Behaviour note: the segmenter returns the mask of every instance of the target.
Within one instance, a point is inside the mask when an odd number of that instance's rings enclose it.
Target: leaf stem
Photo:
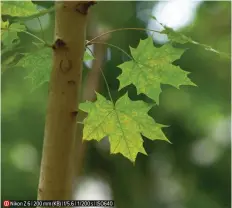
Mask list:
[[[111,30],[103,33],[95,37],[89,41],[88,40],[86,45],[88,45],[92,44],[93,41],[103,36],[114,32],[127,30],[131,30],[146,31],[150,31],[160,33],[161,31],[154,30],[150,29],[140,28],[120,28],[112,30]]]
[[[117,46],[109,43],[101,42],[95,42],[95,41],[91,43],[96,44],[102,44],[110,46],[119,50],[125,54],[130,58],[135,61],[137,61],[135,59],[124,50]]]
[[[108,83],[105,76],[101,67],[99,67],[100,70],[106,85],[107,89],[110,99],[113,104],[114,106],[114,104],[110,90]],[[94,58],[94,53],[92,51],[88,46],[87,48],[91,53]]]
[[[135,59],[125,51],[119,47],[115,45],[103,42],[95,42],[95,41],[91,43],[96,44],[101,44],[108,45],[109,46],[117,49],[125,54],[130,58],[137,64],[139,64],[146,67],[150,67],[148,66],[147,66],[140,62]]]
[[[39,17],[37,18],[40,26],[42,38],[45,39],[45,37],[42,25]]]

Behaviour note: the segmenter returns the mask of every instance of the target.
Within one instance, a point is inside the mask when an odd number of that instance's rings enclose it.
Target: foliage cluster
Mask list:
[[[230,56],[213,49],[207,45],[201,44],[184,35],[173,30],[160,23],[163,27],[161,34],[166,34],[169,38],[171,42],[159,47],[153,46],[152,36],[140,41],[136,48],[130,47],[130,54],[119,48],[130,60],[123,63],[118,66],[122,72],[117,78],[121,84],[118,91],[132,84],[136,87],[138,94],[144,94],[153,101],[149,103],[142,101],[132,101],[126,93],[114,103],[106,78],[105,81],[108,88],[109,100],[98,93],[96,102],[87,102],[80,104],[79,109],[89,114],[84,121],[84,126],[83,139],[88,140],[95,140],[99,141],[108,135],[111,146],[111,154],[120,153],[134,163],[138,152],[147,154],[143,146],[143,142],[142,135],[151,140],[160,140],[169,141],[161,130],[165,126],[156,122],[148,115],[148,111],[154,106],[159,104],[159,98],[161,91],[161,84],[168,84],[177,88],[181,85],[195,85],[188,76],[189,73],[185,71],[175,64],[175,61],[179,59],[187,49],[184,47],[178,47],[179,45],[187,43],[198,45],[219,55],[227,58]],[[19,33],[25,33],[34,38],[36,42],[32,42],[36,47],[34,51],[24,54],[20,54],[20,58],[13,56],[7,62],[3,63],[3,69],[13,65],[20,66],[29,69],[30,72],[27,77],[32,80],[35,88],[39,87],[46,82],[49,82],[51,66],[52,54],[51,44],[28,31],[24,21],[36,18],[53,11],[53,7],[38,12],[34,3],[30,2],[1,2],[2,14],[5,18],[1,23],[1,33],[3,48],[2,55],[11,49],[20,45]],[[91,50],[87,47],[98,37],[88,41],[86,45],[87,49],[83,58],[84,61],[93,59]],[[151,29],[149,31],[159,32]],[[133,28],[124,28],[128,30]]]

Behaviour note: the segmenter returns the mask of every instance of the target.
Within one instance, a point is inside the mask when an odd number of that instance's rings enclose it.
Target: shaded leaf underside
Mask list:
[[[28,70],[28,74],[29,75],[24,78],[30,79],[32,81],[33,89],[35,89],[39,87],[50,80],[50,75],[52,67],[52,52],[51,48],[45,47],[43,47],[34,52],[26,54],[24,54],[24,56],[17,64],[17,66],[20,66],[25,68]],[[84,55],[84,61],[93,59],[95,58],[86,51]]]
[[[28,69],[29,73],[27,77],[25,77],[32,80],[33,88],[33,89],[37,88],[46,82],[48,82],[50,78],[50,74],[52,66],[52,50],[49,48],[42,48],[44,49],[40,49],[32,53],[25,54],[25,55],[17,64],[17,66],[21,66],[27,69]]]

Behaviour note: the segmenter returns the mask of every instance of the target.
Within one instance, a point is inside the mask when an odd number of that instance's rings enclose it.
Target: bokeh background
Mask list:
[[[215,53],[206,50],[201,47],[188,44],[179,47],[185,47],[189,48],[177,63],[185,70],[191,72],[190,77],[199,87],[187,86],[181,86],[180,90],[168,85],[162,85],[162,92],[160,96],[160,105],[152,109],[149,113],[157,122],[171,126],[162,130],[173,144],[162,141],[150,141],[144,137],[144,146],[149,156],[138,155],[135,166],[120,154],[114,155],[109,155],[109,145],[106,137],[100,144],[95,141],[85,143],[79,154],[82,161],[77,161],[79,169],[78,179],[75,183],[75,199],[114,199],[117,208],[229,208],[231,200],[230,135],[230,115],[231,103],[230,98],[231,62]],[[48,82],[32,92],[33,84],[32,80],[24,78],[31,72],[23,68],[9,66],[6,70],[2,64],[1,94],[1,134],[1,182],[2,188],[1,195],[2,199],[13,199],[17,200],[36,199],[43,139],[48,91]],[[155,29],[162,29],[150,15],[156,16],[159,21],[176,30],[182,32],[196,41],[209,45],[218,50],[227,53],[231,53],[231,1],[200,1],[175,0],[167,2],[162,1],[148,2],[100,2],[92,8],[88,28],[88,40],[104,31],[119,28],[131,27]],[[97,49],[97,45],[90,46],[101,61],[94,65],[101,66],[107,79],[114,101],[127,90],[132,100],[142,99],[149,102],[145,95],[137,95],[135,86],[130,86],[118,92],[119,83],[116,78],[121,72],[117,65],[129,59],[121,51],[106,45]],[[114,32],[101,40],[117,46],[129,53],[129,46],[136,47],[140,39],[144,39],[151,34],[143,31],[126,31]],[[36,19],[26,23],[29,31],[51,42],[53,38],[54,13],[40,18],[40,22]],[[12,55],[19,51],[30,52],[33,48],[31,43],[35,40],[25,34],[19,33],[20,39],[23,47],[11,52],[2,58],[2,62]],[[158,46],[168,41],[167,36],[154,33],[154,44]],[[107,98],[108,96],[104,81],[100,75],[97,90]],[[94,62],[88,62],[84,64],[84,76],[93,69]],[[51,7],[52,2],[35,2],[39,9]]]

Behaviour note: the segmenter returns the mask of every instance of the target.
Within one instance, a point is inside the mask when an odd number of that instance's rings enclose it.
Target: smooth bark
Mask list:
[[[72,198],[74,170],[74,161],[76,122],[79,93],[81,84],[83,56],[85,48],[85,37],[87,18],[87,13],[83,13],[83,8],[80,7],[80,2],[83,6],[84,2],[65,1],[61,3],[56,1],[55,28],[55,42],[53,46],[53,67],[51,75],[50,84],[48,105],[43,149],[40,178],[38,192],[38,200],[67,200]],[[82,12],[78,11],[78,7],[82,9]]]

